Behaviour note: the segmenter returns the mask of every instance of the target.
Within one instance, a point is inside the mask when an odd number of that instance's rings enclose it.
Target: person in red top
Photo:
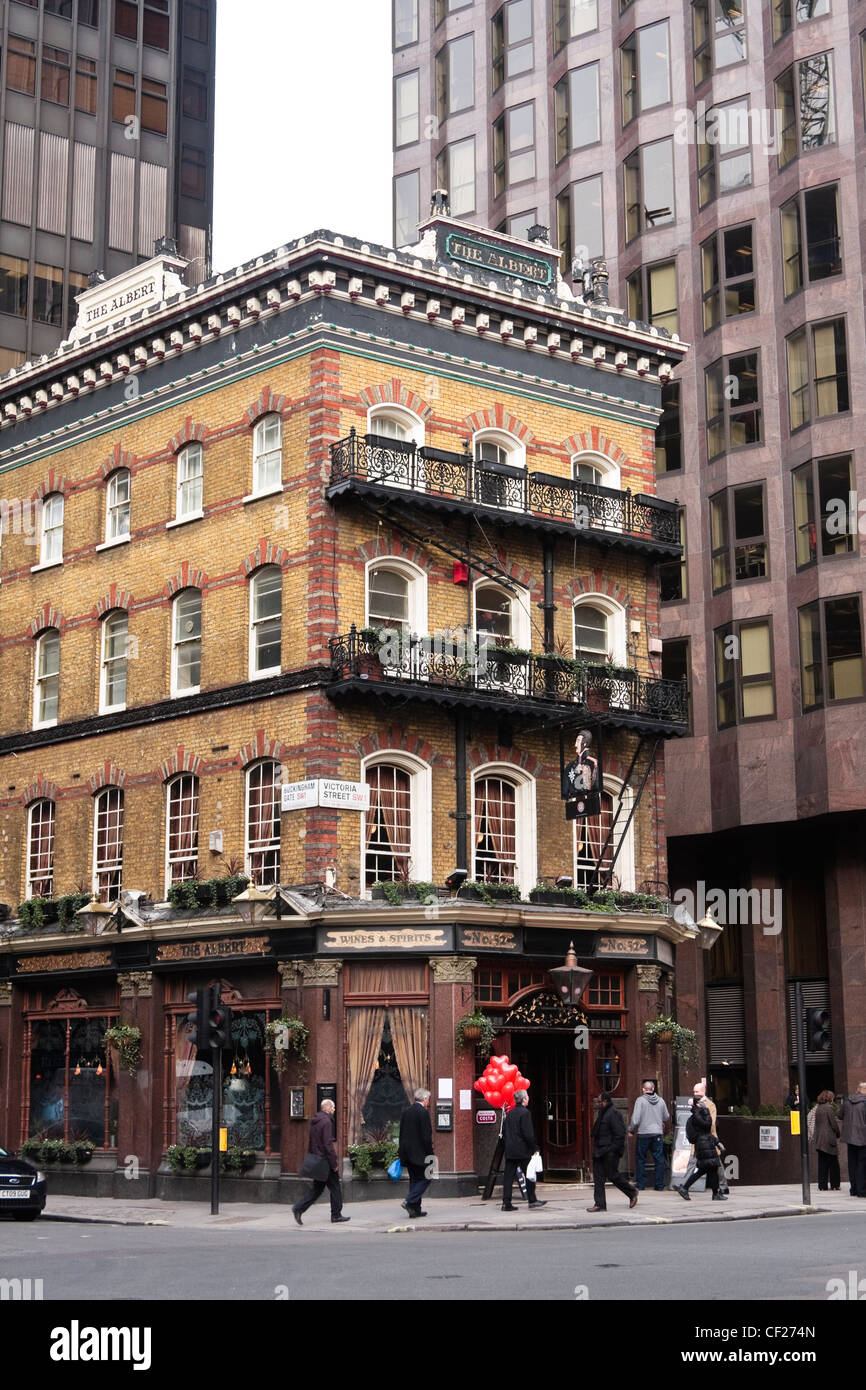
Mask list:
[[[330,1169],[326,1178],[313,1181],[311,1194],[291,1207],[297,1225],[302,1225],[302,1215],[320,1196],[327,1186],[330,1195],[332,1223],[347,1222],[352,1218],[342,1215],[342,1194],[339,1176],[339,1162],[333,1142],[332,1117],[335,1111],[334,1101],[324,1100],[319,1111],[314,1116],[311,1122],[309,1144],[309,1152],[326,1160]]]

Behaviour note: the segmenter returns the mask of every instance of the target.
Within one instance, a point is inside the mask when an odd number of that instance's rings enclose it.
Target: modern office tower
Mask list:
[[[190,264],[186,275],[191,284],[209,274],[212,201],[215,0],[5,0],[0,13],[0,373],[54,350],[76,320],[75,296],[86,287],[88,274],[99,269],[109,278],[153,256],[155,240],[169,235]]]
[[[680,1008],[700,1016],[716,1094],[726,1102],[779,1103],[787,1093],[799,1032],[792,1019],[794,982],[801,980],[807,1007],[830,1010],[830,1029],[805,1038],[811,1097],[821,1085],[850,1087],[866,1062],[866,931],[864,927],[866,768],[860,494],[866,485],[863,428],[864,309],[862,260],[865,12],[857,0],[508,0],[394,0],[395,241],[409,241],[435,187],[447,187],[455,217],[521,234],[532,221],[548,225],[567,272],[575,257],[607,259],[611,300],[636,320],[667,328],[692,345],[667,391],[656,453],[659,494],[682,505],[685,559],[662,567],[663,674],[690,676],[693,734],[667,749],[667,825],[671,886],[689,888],[698,907],[710,896],[726,929],[687,999],[679,976]]]

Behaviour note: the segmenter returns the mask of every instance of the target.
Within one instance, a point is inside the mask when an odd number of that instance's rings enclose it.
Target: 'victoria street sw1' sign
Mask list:
[[[370,806],[370,789],[368,784],[328,779],[315,779],[307,781],[283,784],[281,790],[281,810],[286,811],[318,806],[349,810],[366,811]]]

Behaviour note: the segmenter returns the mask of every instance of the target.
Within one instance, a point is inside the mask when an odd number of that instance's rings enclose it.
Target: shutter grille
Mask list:
[[[743,986],[739,985],[707,986],[706,993],[709,1041],[709,1066],[717,1066],[727,1063],[731,1065],[743,1065],[745,1061],[745,1038],[743,1000]]]
[[[93,241],[94,219],[95,147],[76,141],[74,148],[72,219],[71,234],[73,238],[89,242]]]
[[[32,221],[34,130],[8,121],[5,127],[5,149],[2,215],[5,220],[27,225]]]
[[[109,244],[111,248],[127,252],[133,252],[133,218],[135,161],[129,157],[112,152],[111,159],[110,206],[109,221]]]
[[[830,1008],[829,981],[825,979],[818,980],[801,980],[804,1013],[809,1008]],[[797,1059],[794,1017],[795,1003],[795,984],[789,980],[787,987],[788,993],[788,1023],[790,1043],[789,1063],[796,1064]],[[832,1042],[826,1050],[815,1052],[805,1050],[805,1062],[824,1063],[832,1058]],[[801,1024],[803,1040],[805,1047],[806,1035],[805,1024]]]
[[[40,229],[63,235],[66,230],[66,211],[68,168],[68,141],[65,137],[43,132],[40,136],[40,163],[37,225]]]
[[[140,216],[138,254],[149,258],[154,255],[154,240],[167,234],[166,221],[166,201],[167,171],[165,167],[142,161],[140,168]]]

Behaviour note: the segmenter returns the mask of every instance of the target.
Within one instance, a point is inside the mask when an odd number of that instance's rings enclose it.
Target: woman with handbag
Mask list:
[[[327,1186],[330,1197],[332,1223],[348,1222],[351,1218],[342,1215],[342,1195],[338,1169],[339,1163],[333,1141],[332,1117],[335,1111],[334,1101],[323,1100],[320,1111],[313,1116],[310,1129],[309,1149],[301,1169],[301,1175],[313,1179],[311,1194],[301,1201],[293,1205],[292,1210],[296,1223],[302,1226],[302,1215],[320,1196]]]
[[[720,1141],[712,1132],[712,1117],[702,1098],[697,1096],[692,1101],[692,1113],[686,1125],[686,1138],[694,1145],[696,1168],[683,1185],[674,1185],[674,1189],[685,1200],[690,1200],[689,1188],[702,1176],[706,1176],[707,1186],[712,1190],[712,1201],[724,1201],[728,1199],[719,1189],[719,1175],[721,1162],[718,1151]]]
[[[841,1180],[838,1152],[838,1141],[841,1134],[841,1126],[838,1119],[832,1090],[824,1090],[818,1096],[816,1106],[809,1112],[807,1125],[809,1136],[815,1147],[818,1158],[818,1187],[819,1191],[840,1190]]]

